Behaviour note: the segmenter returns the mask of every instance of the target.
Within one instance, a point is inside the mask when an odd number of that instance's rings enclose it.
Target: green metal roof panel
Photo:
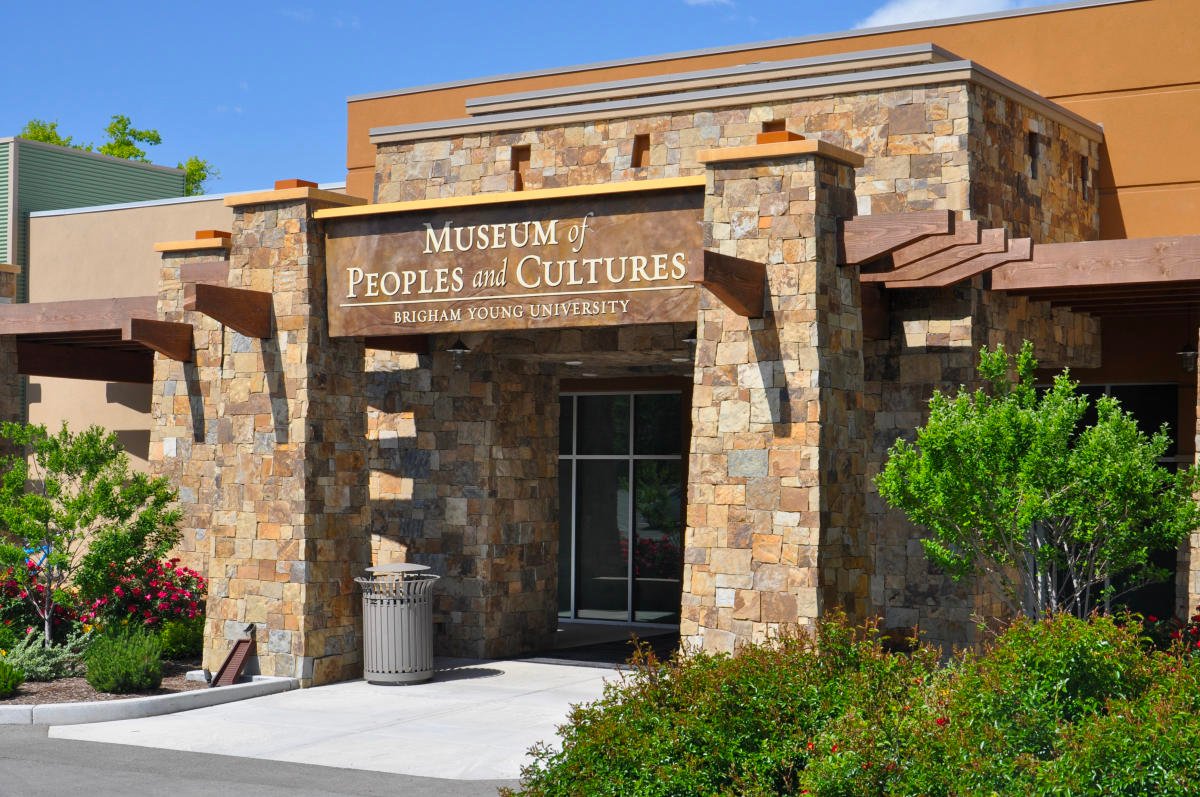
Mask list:
[[[0,263],[12,263],[9,246],[10,202],[11,193],[10,180],[10,166],[11,160],[10,153],[12,146],[12,142],[0,142]]]

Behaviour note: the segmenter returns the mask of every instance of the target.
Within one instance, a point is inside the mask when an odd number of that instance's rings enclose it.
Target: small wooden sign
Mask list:
[[[669,190],[620,195],[515,202],[480,206],[329,219],[326,226],[330,336],[384,336],[490,330],[601,326],[695,320],[698,298],[693,281],[703,263],[702,213],[703,197],[698,191]]]

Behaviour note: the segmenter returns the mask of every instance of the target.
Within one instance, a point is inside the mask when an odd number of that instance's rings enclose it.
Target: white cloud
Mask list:
[[[857,24],[856,28],[866,28],[940,19],[984,13],[1008,10],[1042,4],[1048,0],[889,0]]]
[[[312,22],[315,16],[315,12],[311,8],[299,7],[287,7],[279,9],[279,12],[282,16],[295,22],[306,24]]]
[[[733,0],[682,0],[686,5],[693,6],[734,6]]]

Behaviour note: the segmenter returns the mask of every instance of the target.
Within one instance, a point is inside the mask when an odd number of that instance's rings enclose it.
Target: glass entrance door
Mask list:
[[[559,476],[560,494],[559,614],[563,618],[678,624],[681,594],[684,477],[682,455],[682,400],[677,391],[617,394],[565,394],[561,395]]]

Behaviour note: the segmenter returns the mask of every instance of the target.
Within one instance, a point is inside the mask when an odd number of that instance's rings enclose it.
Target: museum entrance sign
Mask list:
[[[693,280],[703,265],[702,192],[691,188],[637,191],[606,195],[553,198],[509,194],[499,203],[483,197],[465,198],[463,206],[422,209],[427,203],[400,203],[372,213],[367,206],[326,220],[330,336],[373,336],[490,330],[601,326],[695,320],[698,298]]]

